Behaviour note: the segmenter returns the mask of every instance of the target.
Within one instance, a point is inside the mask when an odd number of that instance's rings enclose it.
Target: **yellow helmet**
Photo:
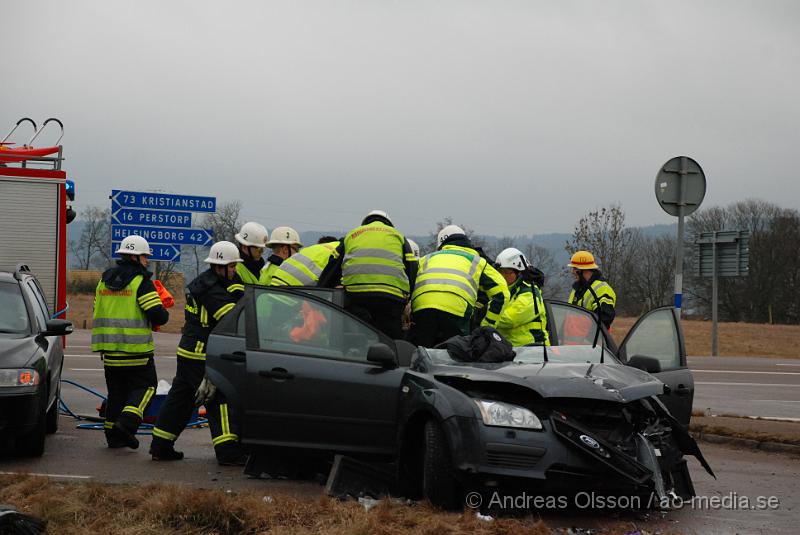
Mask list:
[[[569,264],[567,266],[581,270],[599,269],[598,265],[596,264],[594,256],[588,251],[581,250],[573,254]]]

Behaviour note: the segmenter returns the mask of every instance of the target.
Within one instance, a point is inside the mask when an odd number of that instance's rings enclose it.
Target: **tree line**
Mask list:
[[[719,312],[721,321],[740,321],[758,323],[800,324],[800,261],[800,211],[781,207],[764,201],[749,199],[725,206],[700,209],[688,218],[684,247],[684,312],[691,317],[710,318],[711,298],[711,279],[694,276],[693,244],[696,235],[702,232],[725,230],[746,230],[750,231],[749,274],[745,277],[719,277]],[[579,219],[563,248],[569,254],[580,249],[590,250],[595,256],[604,275],[618,295],[617,310],[620,315],[637,316],[650,309],[671,304],[674,290],[675,235],[651,235],[641,229],[627,226],[623,206],[615,204],[588,212]],[[566,300],[572,281],[564,262],[560,261],[558,252],[537,243],[535,237],[493,237],[479,235],[471,228],[448,217],[437,223],[426,239],[420,241],[422,255],[435,250],[437,232],[447,225],[455,223],[464,228],[474,245],[481,247],[490,260],[507,247],[517,247],[547,276],[543,292],[547,298]],[[73,267],[79,269],[104,269],[111,261],[111,215],[108,209],[89,207],[80,213],[84,225],[79,238],[68,243],[73,256]],[[221,203],[216,213],[206,214],[197,222],[198,226],[211,229],[216,239],[232,240],[242,223],[240,201]],[[154,262],[159,275],[181,270],[189,280],[205,268],[203,261],[209,248],[197,246],[182,246],[181,263]]]

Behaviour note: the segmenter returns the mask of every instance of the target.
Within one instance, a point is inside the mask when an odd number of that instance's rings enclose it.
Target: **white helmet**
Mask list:
[[[116,254],[139,255],[152,255],[152,251],[146,239],[137,235],[129,235],[123,239],[115,253]]]
[[[247,222],[241,227],[240,232],[235,235],[235,239],[241,244],[247,246],[252,246],[262,248],[266,247],[268,232],[264,226],[255,222]]]
[[[380,218],[385,220],[391,225],[393,224],[387,212],[380,210],[373,210],[364,217],[362,221],[362,225],[367,223],[365,222],[371,218]]]
[[[441,247],[443,243],[450,237],[456,235],[462,235],[466,236],[465,231],[460,227],[456,225],[451,225],[446,226],[438,233],[437,240],[438,247]]]
[[[407,238],[407,240],[411,248],[413,253],[416,257],[420,257],[420,249],[418,244],[413,240]]]
[[[233,263],[242,262],[237,246],[229,241],[220,241],[213,244],[210,249],[208,258],[204,259],[206,263],[220,265],[226,265]]]
[[[274,229],[270,235],[270,239],[267,245],[271,247],[275,245],[294,245],[302,247],[302,243],[300,241],[299,234],[293,228],[286,226],[281,226]]]
[[[496,264],[498,268],[508,268],[523,272],[529,264],[522,252],[514,247],[505,249],[500,253],[498,255],[496,259]]]

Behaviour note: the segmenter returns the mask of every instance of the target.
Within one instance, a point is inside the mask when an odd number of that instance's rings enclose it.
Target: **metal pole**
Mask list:
[[[712,245],[712,320],[711,343],[711,356],[718,356],[718,290],[717,247],[716,237]]]
[[[684,218],[682,214],[683,209],[680,208],[681,213],[678,217],[677,244],[676,245],[676,262],[674,298],[674,307],[677,311],[678,318],[680,319],[681,315],[682,301],[682,279],[683,257]]]

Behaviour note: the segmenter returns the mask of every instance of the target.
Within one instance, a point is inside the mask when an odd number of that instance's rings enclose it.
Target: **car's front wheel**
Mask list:
[[[425,423],[424,431],[425,449],[423,460],[423,494],[432,504],[445,509],[454,509],[458,507],[458,485],[453,475],[450,450],[444,432],[438,422],[430,420]]]

